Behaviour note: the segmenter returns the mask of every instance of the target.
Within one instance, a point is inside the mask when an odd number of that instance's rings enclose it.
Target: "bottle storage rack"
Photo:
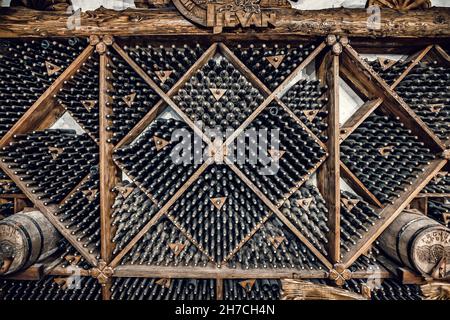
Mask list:
[[[443,199],[449,196],[447,172],[449,132],[441,125],[448,123],[449,104],[442,88],[449,85],[449,55],[439,45],[431,45],[397,63],[366,61],[345,37],[328,36],[324,38],[296,41],[189,42],[189,46],[176,39],[159,42],[151,38],[129,39],[106,35],[80,39],[0,40],[2,74],[1,111],[9,121],[2,124],[0,168],[30,202],[43,213],[64,237],[58,258],[49,265],[36,265],[19,274],[0,279],[1,299],[207,299],[278,299],[283,278],[305,279],[342,285],[352,277],[346,288],[357,292],[368,277],[391,278],[392,274],[383,266],[376,239],[407,206],[425,209],[428,215],[446,223],[448,206]],[[279,147],[269,150],[268,158],[279,160],[280,168],[273,176],[260,174],[264,163],[234,162],[235,142],[245,138],[246,129],[280,128]],[[176,130],[184,132],[210,151],[205,154],[191,147],[191,159],[201,159],[194,164],[173,163],[170,155],[177,145],[171,138]],[[339,82],[342,78],[365,103],[344,123],[339,125]],[[50,129],[65,112],[69,113],[85,132],[82,136],[70,130]],[[207,135],[202,125],[230,128],[220,144]],[[70,291],[67,286],[75,271],[83,280],[83,291]],[[341,190],[341,176],[358,195]],[[305,76],[305,70],[312,65],[316,68],[313,76]],[[163,115],[168,107],[176,119],[169,119]],[[384,290],[399,285],[392,278]],[[416,102],[422,96],[427,96],[426,106]],[[18,82],[34,83],[28,88]],[[432,84],[422,84],[426,79],[433,79]],[[259,151],[246,148],[247,153]]]

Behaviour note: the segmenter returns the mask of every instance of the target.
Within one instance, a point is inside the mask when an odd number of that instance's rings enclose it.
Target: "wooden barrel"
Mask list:
[[[402,265],[417,271],[423,275],[427,275],[436,278],[441,278],[446,276],[450,271],[450,229],[443,226],[434,220],[423,215],[413,210],[404,210],[382,234],[379,239],[381,249],[389,256]]]
[[[29,212],[21,212],[4,219],[0,220],[0,274],[9,274],[24,269],[54,253],[57,248],[57,244],[60,238],[59,234],[52,224],[48,221],[42,213],[38,211],[33,211]]]

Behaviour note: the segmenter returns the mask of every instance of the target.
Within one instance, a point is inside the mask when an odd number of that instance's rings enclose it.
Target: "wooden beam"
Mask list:
[[[364,185],[342,161],[340,163],[341,175],[342,177],[356,193],[363,197],[363,199],[371,204],[381,208],[383,208],[383,205]]]
[[[247,36],[262,39],[282,39],[282,35],[309,36],[323,37],[329,34],[344,35],[351,37],[370,37],[423,38],[444,38],[450,36],[450,8],[432,8],[425,10],[415,10],[404,12],[388,9],[381,9],[380,28],[374,29],[369,28],[367,23],[369,16],[366,9],[335,8],[331,9],[304,11],[292,9],[275,9],[277,16],[277,22],[275,27],[262,29],[257,34],[250,29],[225,29],[223,34],[217,35],[218,39],[228,34],[238,39]],[[91,12],[81,12],[79,26],[70,29],[67,24],[70,14],[62,11],[38,11],[22,8],[0,8],[0,37],[4,38],[15,37],[47,37],[76,36],[87,37],[93,34],[101,35],[108,34],[118,36],[169,35],[182,35],[185,39],[186,35],[212,35],[212,29],[199,26],[189,21],[173,8],[147,9],[129,9],[122,11],[118,11],[101,8]]]
[[[77,240],[75,236],[71,234],[70,230],[65,228],[65,226],[60,222],[58,216],[54,214],[58,211],[58,205],[45,205],[43,201],[38,199],[36,195],[29,190],[26,186],[26,181],[22,181],[19,177],[14,174],[14,170],[10,169],[7,164],[0,159],[0,169],[4,171],[15,183],[24,194],[32,201],[34,205],[55,227],[62,235],[65,238],[71,243],[86,260],[89,263],[93,266],[97,266],[97,262],[94,255],[89,252],[88,248],[83,247],[83,244]]]
[[[56,114],[52,107],[54,104],[54,100],[53,95],[63,86],[65,81],[75,74],[80,67],[88,58],[93,53],[93,46],[88,46],[72,63],[38,99],[25,113],[8,132],[4,135],[0,141],[0,147],[6,146],[12,139],[14,135],[28,132],[33,130],[47,128],[42,125],[47,125],[52,122],[52,119],[58,116],[60,111],[56,110]]]
[[[44,274],[44,265],[39,263],[33,265],[22,271],[15,273],[11,275],[3,276],[1,278],[9,280],[40,280]]]
[[[107,77],[111,76],[107,68],[108,60],[106,53],[100,54],[99,73],[99,161],[100,193],[100,217],[101,239],[101,259],[107,263],[111,262],[114,245],[112,242],[112,235],[111,214],[112,208],[115,198],[115,194],[112,190],[117,185],[117,168],[112,160],[113,146],[109,141],[112,137],[112,132],[105,129],[110,125],[107,116],[113,112],[108,105],[112,99],[107,90],[113,90],[111,84],[107,82]],[[107,293],[110,291],[106,289]]]
[[[171,267],[144,265],[120,265],[115,268],[113,277],[146,277],[157,278],[161,277],[168,278],[218,279],[216,278],[227,279],[270,279],[289,278],[300,279],[327,278],[329,273],[325,270],[311,270],[284,268],[285,269],[246,269],[230,268],[226,266],[218,268],[213,265],[202,267],[194,267],[186,266],[182,268],[178,267]]]
[[[216,281],[216,300],[223,300],[224,288],[224,279],[220,278],[217,278]]]
[[[352,265],[361,254],[367,251],[372,244],[378,237],[416,196],[446,164],[447,160],[438,159],[433,161],[419,177],[415,181],[412,185],[408,186],[407,192],[405,192],[390,205],[386,206],[379,214],[381,217],[371,228],[350,252],[346,253],[343,258],[345,269]]]
[[[317,178],[317,185],[325,201],[328,212],[328,226],[330,230],[328,234],[328,250],[330,258],[334,264],[340,262],[340,159],[340,150],[339,146],[340,142],[339,117],[339,55],[333,55],[330,50],[325,56],[319,67],[318,76],[322,83],[328,85],[328,96],[329,100],[328,107],[328,115],[327,119],[328,125],[327,129],[328,141],[327,140],[328,157],[318,171]]]

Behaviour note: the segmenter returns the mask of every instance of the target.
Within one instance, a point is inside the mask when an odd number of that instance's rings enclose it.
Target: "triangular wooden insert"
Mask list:
[[[269,63],[276,69],[277,69],[283,60],[285,56],[286,55],[275,55],[273,56],[267,56],[266,58]]]
[[[225,89],[219,89],[213,88],[209,88],[210,91],[216,100],[216,101],[220,100],[222,96],[226,93],[227,90]]]
[[[304,110],[303,112],[306,117],[310,123],[311,122],[312,122],[317,115],[320,111],[320,109],[315,109],[311,110]]]
[[[62,148],[52,147],[48,147],[49,152],[51,155],[54,161],[55,160],[56,160],[58,156],[62,153],[63,153],[64,149]]]
[[[284,150],[279,150],[275,149],[271,148],[273,149],[268,150],[268,152],[271,157],[274,161],[277,161],[281,159],[285,152]]]
[[[160,70],[162,71],[157,71],[155,72],[157,76],[161,82],[161,83],[165,83],[165,82],[170,76],[173,72],[173,70],[164,70],[166,71]]]
[[[227,198],[228,197],[219,197],[215,198],[210,198],[211,201],[215,207],[219,210],[222,208],[225,203],[225,202]]]
[[[359,199],[350,199],[342,198],[341,200],[344,205],[347,209],[349,211],[350,211],[359,203]]]
[[[122,100],[126,103],[128,107],[131,107],[133,102],[134,102],[135,96],[136,98],[136,93],[131,93],[133,94],[130,94],[126,96],[122,97]]]
[[[86,108],[88,112],[92,112],[91,111],[95,106],[97,102],[96,100],[85,100],[81,101],[82,105]]]
[[[164,148],[168,143],[169,145],[169,141],[166,140],[158,137],[157,136],[153,136],[153,138],[155,145],[157,151],[159,151]]]
[[[95,198],[98,192],[98,190],[96,189],[91,189],[89,190],[83,190],[82,192],[86,198],[87,198],[89,202],[92,202]]]
[[[158,280],[155,283],[166,288],[170,288],[170,287],[172,280],[168,278],[162,278]]]
[[[56,73],[61,70],[61,67],[58,66],[54,64],[47,61],[46,60],[45,64],[47,72],[48,75],[50,76]]]
[[[309,210],[309,208],[312,202],[313,198],[305,198],[301,199],[298,199],[297,201],[297,205],[301,207],[305,210]]]
[[[287,239],[283,236],[278,236],[274,237],[269,237],[268,239],[272,244],[275,248],[275,249],[279,249],[278,248],[284,240],[286,240]]]
[[[379,153],[383,156],[387,156],[393,151],[394,147],[395,146],[385,146],[387,147],[382,147],[378,149]]]
[[[384,71],[390,68],[397,63],[395,62],[397,61],[390,59],[378,57],[380,58],[377,59],[383,71]]]
[[[171,250],[172,250],[175,255],[176,256],[177,256],[183,251],[186,246],[185,244],[181,243],[171,243],[169,244],[168,245]]]
[[[256,281],[256,279],[248,279],[250,280],[246,280],[239,282],[239,286],[240,284],[242,288],[243,288],[248,292],[250,292],[252,289]]]

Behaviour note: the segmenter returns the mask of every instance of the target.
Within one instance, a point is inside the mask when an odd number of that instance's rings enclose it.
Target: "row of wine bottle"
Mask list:
[[[450,67],[439,66],[437,61],[432,62],[422,62],[412,70],[398,86],[396,90],[398,93],[428,127],[444,142],[450,138],[450,95],[449,91],[450,85]]]
[[[237,45],[234,52],[239,59],[271,90],[275,90],[313,51],[316,46],[310,42],[303,44],[277,44],[269,45],[263,44]]]
[[[34,131],[28,134],[14,135],[14,141],[0,151],[1,161],[5,162],[8,166],[26,185],[35,195],[38,200],[43,200],[45,205],[59,203],[87,174],[92,166],[98,164],[98,146],[85,134],[81,135],[77,135],[74,130],[60,129],[48,129],[41,131]]]
[[[409,63],[403,60],[398,60],[394,64],[392,60],[380,58],[375,60],[370,61],[366,59],[365,61],[369,64],[372,68],[383,80],[390,85],[392,85],[408,67]]]
[[[428,201],[428,216],[445,225],[448,227],[450,224],[450,199],[448,198],[429,198]]]
[[[54,96],[60,105],[62,105],[77,122],[94,140],[99,141],[99,57],[97,53],[93,53],[77,70],[75,74],[70,79],[66,80],[63,87]]]
[[[0,194],[20,194],[22,193],[15,183],[1,170],[0,171]]]
[[[176,94],[173,98],[174,102],[189,116],[192,121],[197,122],[201,121],[204,126],[220,130],[224,134],[228,128],[237,129],[253,112],[262,102],[264,98],[259,92],[224,56],[212,57],[205,65],[192,76],[189,80]]]
[[[137,45],[125,46],[123,48],[129,55],[152,79],[165,92],[169,91],[173,86],[201,56],[205,49],[199,44],[178,46],[172,45],[171,47],[162,45],[159,46],[147,44],[135,44]]]
[[[4,40],[0,41],[0,136],[4,135],[53,82],[70,64],[81,52],[85,48],[86,44],[81,39],[75,38],[70,39],[52,40],[33,40],[29,41],[17,40]]]
[[[301,80],[290,88],[286,94],[282,98],[282,100],[286,105],[312,132],[324,142],[328,140],[327,132],[326,131],[328,126],[327,122],[328,112],[327,106],[328,100],[327,92],[328,88],[327,85],[323,85],[319,80]]]
[[[341,145],[341,157],[343,161],[376,198],[383,203],[392,203],[413,182],[424,169],[435,157],[427,147],[415,136],[397,119],[391,116],[373,114],[359,126]]]

